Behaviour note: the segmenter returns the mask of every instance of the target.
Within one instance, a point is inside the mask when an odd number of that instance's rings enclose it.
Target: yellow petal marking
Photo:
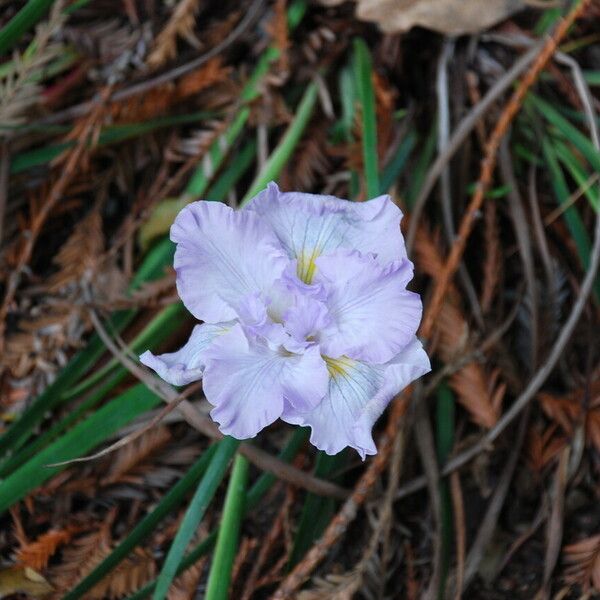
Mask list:
[[[355,365],[355,361],[346,356],[341,357],[336,359],[325,356],[323,357],[330,375],[333,379],[344,378],[348,375],[349,371],[353,369]]]

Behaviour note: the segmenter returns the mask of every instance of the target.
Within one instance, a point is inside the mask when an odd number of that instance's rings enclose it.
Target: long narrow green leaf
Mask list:
[[[362,141],[363,159],[367,194],[368,198],[374,198],[380,193],[377,146],[377,129],[375,96],[372,79],[373,73],[373,67],[370,53],[363,39],[354,39],[354,59],[356,85],[361,108]]]
[[[411,169],[411,177],[406,194],[406,202],[409,209],[411,208],[423,185],[426,174],[436,152],[437,134],[437,119],[433,119],[431,128],[415,165]]]
[[[569,199],[571,194],[557,158],[556,154],[551,142],[547,138],[542,141],[542,149],[551,180],[551,184],[559,204],[564,207],[563,216],[575,243],[583,268],[588,270],[591,258],[590,256],[591,248],[590,241],[585,227],[575,205],[568,206]],[[594,286],[594,293],[598,302],[600,302],[600,279],[597,279]]]
[[[276,481],[276,477],[270,473],[263,473],[252,486],[246,495],[246,500],[244,510],[244,516],[256,506]],[[214,530],[190,552],[182,560],[175,575],[179,575],[193,565],[212,548],[217,538],[218,530]],[[287,444],[279,455],[280,460],[288,463],[292,461],[308,438],[309,432],[308,428],[296,428]],[[128,600],[141,600],[152,593],[156,585],[156,580],[148,583],[140,590],[128,598]]]
[[[587,198],[594,210],[598,210],[600,206],[599,189],[597,183],[590,185],[590,174],[587,173],[580,162],[567,145],[559,140],[553,140],[553,144],[556,155],[565,168],[578,185],[583,191],[583,195]]]
[[[21,37],[25,33],[39,21],[43,18],[53,4],[54,0],[29,0],[25,6],[0,30],[0,55],[5,54]]]
[[[527,102],[532,104],[556,129],[558,133],[577,148],[589,162],[596,172],[600,172],[600,154],[588,137],[559,113],[551,104],[532,94],[528,96]]]
[[[205,195],[215,173],[219,170],[230,150],[244,129],[250,116],[250,108],[248,104],[259,96],[261,92],[260,83],[267,74],[272,63],[280,57],[280,51],[275,47],[270,45],[261,56],[251,76],[240,93],[240,101],[244,103],[227,129],[219,138],[212,143],[207,152],[208,161],[199,165],[191,177],[185,190],[181,197],[176,199],[166,199],[156,206],[140,231],[140,239],[146,244],[152,237],[166,232],[178,212],[187,204],[197,198]],[[306,0],[295,0],[287,10],[288,24],[291,31],[298,26],[306,10]]]
[[[235,459],[221,519],[216,546],[208,578],[205,600],[227,600],[233,565],[239,540],[239,534],[244,507],[249,465],[247,459],[239,454]]]
[[[179,212],[193,199],[200,199],[203,192],[203,185],[197,185],[193,179],[188,185],[184,194],[177,198],[163,200],[156,208],[150,217],[141,227],[138,236],[139,242],[142,248],[146,248],[152,240],[165,233],[170,227]],[[225,170],[206,195],[206,199],[220,200],[226,197],[229,190],[233,189],[238,180],[242,177],[251,165],[256,153],[256,142],[253,140],[244,146],[238,155],[234,156],[230,164]]]
[[[400,175],[406,164],[410,155],[417,143],[418,137],[415,131],[411,130],[402,141],[394,155],[384,169],[381,175],[379,194],[386,194]]]
[[[215,454],[193,497],[167,555],[156,585],[153,596],[153,600],[164,600],[166,596],[189,543],[197,529],[212,499],[228,468],[229,463],[236,451],[240,442],[230,437],[225,437],[219,444]]]
[[[168,335],[173,333],[179,324],[183,322],[188,313],[181,302],[177,302],[165,308],[156,315],[128,345],[129,349],[134,353],[139,353],[148,349],[155,349]],[[112,371],[117,368],[125,370],[117,358],[113,357],[106,364],[76,386],[70,389],[63,397],[65,401],[79,396],[101,381]]]
[[[173,115],[150,120],[140,123],[115,125],[108,127],[101,132],[97,142],[100,147],[121,142],[141,136],[162,128],[208,120],[213,118],[218,114],[209,110],[185,115]],[[67,149],[74,146],[75,142],[64,142],[28,151],[15,155],[12,160],[10,170],[11,174],[17,174],[37,166],[45,165],[58,156]]]
[[[128,371],[118,361],[112,360],[83,382],[88,385],[78,385],[63,396],[61,402],[66,402],[77,394],[81,394],[93,385],[102,383],[82,403],[46,431],[24,446],[17,453],[10,456],[4,463],[0,463],[0,477],[4,477],[14,470],[69,428],[75,423],[86,413],[98,404],[120,383],[127,377]],[[154,348],[170,335],[184,318],[186,313],[181,303],[176,303],[162,310],[138,335],[130,344],[131,349],[136,352],[150,348]]]
[[[291,156],[307,126],[314,109],[318,95],[318,88],[316,83],[312,82],[307,87],[297,109],[293,120],[288,127],[281,141],[269,158],[261,171],[249,187],[248,191],[239,205],[244,206],[260,191],[264,189],[269,182],[276,179]]]
[[[100,581],[123,560],[131,553],[133,549],[154,532],[157,525],[181,503],[184,497],[197,483],[206,470],[217,449],[217,445],[211,445],[188,470],[186,474],[167,492],[153,511],[146,515],[114,550],[63,598],[63,600],[76,600],[83,597],[94,585]]]
[[[38,454],[3,481],[0,487],[0,514],[48,479],[66,468],[65,466],[49,467],[47,465],[71,460],[80,457],[107,439],[138,416],[160,403],[160,399],[143,385],[138,385],[103,407]]]
[[[0,456],[9,449],[13,453],[21,447],[30,437],[34,429],[43,419],[46,413],[54,409],[64,401],[64,393],[72,386],[94,366],[106,350],[102,341],[96,334],[90,340],[86,348],[74,356],[69,363],[61,372],[57,378],[41,395],[37,397],[15,422],[0,436]],[[131,282],[130,289],[135,290],[141,283],[160,277],[163,273],[166,266],[171,263],[174,249],[173,244],[168,240],[162,240],[148,255]],[[108,323],[109,330],[118,332],[123,330],[132,320],[136,314],[136,310],[115,312]]]

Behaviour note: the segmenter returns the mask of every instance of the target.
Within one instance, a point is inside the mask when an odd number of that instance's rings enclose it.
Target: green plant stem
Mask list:
[[[276,481],[276,477],[270,473],[263,473],[252,486],[246,495],[244,510],[244,515],[248,514],[260,501]],[[179,575],[193,565],[212,548],[217,538],[218,530],[214,530],[201,542],[183,558],[175,575]],[[309,432],[307,428],[296,428],[287,444],[279,455],[280,460],[289,463],[297,454],[308,438]],[[126,600],[140,600],[147,597],[155,588],[157,581],[155,580],[148,583],[141,589]]]
[[[244,507],[249,464],[246,458],[238,454],[235,459],[221,519],[214,555],[208,578],[207,588],[205,596],[206,600],[227,600],[233,565],[238,545],[240,528]]]
[[[372,82],[373,68],[371,56],[365,42],[361,39],[354,39],[354,57],[356,85],[362,110],[361,118],[363,159],[366,184],[367,198],[373,198],[377,196],[380,188],[379,181],[377,145],[377,129],[375,95]]]
[[[164,600],[167,594],[190,541],[194,535],[210,503],[229,466],[230,461],[237,450],[240,442],[230,437],[225,437],[218,445],[217,450],[192,499],[170,548],[157,581],[156,587],[153,594],[153,600]]]
[[[198,481],[214,456],[217,446],[212,444],[188,470],[184,476],[177,482],[161,500],[157,507],[142,519],[122,542],[72,590],[64,596],[62,600],[77,600],[82,597],[97,583],[101,580],[123,560],[129,555],[131,551],[152,533],[160,522],[181,503],[184,497]]]
[[[261,171],[249,187],[248,191],[239,205],[244,206],[271,181],[277,178],[282,169],[290,158],[293,151],[296,147],[309,121],[314,109],[318,95],[317,83],[313,82],[308,85],[298,106],[295,117],[287,129],[281,141],[269,158]]]
[[[54,0],[29,0],[26,4],[0,31],[0,55],[4,54],[13,47],[20,37],[39,21],[43,18],[53,4]]]

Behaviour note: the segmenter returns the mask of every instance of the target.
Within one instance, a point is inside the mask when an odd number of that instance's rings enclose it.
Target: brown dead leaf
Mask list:
[[[450,378],[449,382],[459,401],[467,411],[474,422],[488,429],[495,425],[501,413],[501,405],[507,385],[498,380],[499,372],[490,372],[479,362],[474,361],[463,365],[454,372]],[[469,325],[465,316],[456,286],[450,285],[447,296],[436,322],[435,332],[436,336],[435,351],[445,363],[451,364],[459,358],[472,352]],[[422,272],[436,279],[443,267],[443,256],[436,239],[425,226],[421,226],[415,242],[415,256],[416,262]]]
[[[35,599],[48,597],[49,594],[53,592],[53,588],[44,577],[34,570],[29,567],[17,566],[19,567],[11,567],[0,570],[0,599],[13,594],[21,593]]]
[[[17,553],[17,560],[20,565],[39,570],[45,569],[50,559],[56,552],[60,546],[69,542],[75,533],[81,530],[81,527],[75,526],[69,526],[63,529],[57,529],[51,530],[41,535],[33,542],[23,545]]]
[[[359,19],[377,23],[384,33],[405,32],[416,26],[422,27],[453,36],[479,32],[488,28],[517,12],[527,7],[529,3],[524,0],[357,0],[356,12]],[[320,0],[324,5],[331,6],[341,4],[344,0]]]
[[[563,395],[556,395],[545,392],[540,393],[537,398],[546,416],[559,425],[568,436],[573,435],[577,424],[584,421],[586,443],[595,447],[600,451],[600,381],[595,381],[589,386],[589,390],[581,388]]]
[[[567,582],[580,584],[585,591],[590,591],[590,588],[594,588],[596,592],[600,592],[600,535],[595,535],[563,547],[563,560],[569,565],[566,570],[565,574]]]

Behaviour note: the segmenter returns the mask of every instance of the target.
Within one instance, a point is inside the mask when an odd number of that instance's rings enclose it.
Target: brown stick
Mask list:
[[[199,412],[195,406],[186,399],[180,400],[179,394],[168,384],[154,377],[140,365],[127,356],[117,345],[106,330],[95,310],[88,307],[89,314],[96,332],[108,349],[131,374],[141,381],[168,404],[178,402],[177,409],[191,426],[211,439],[221,439],[223,436],[213,421],[207,416]],[[247,443],[242,443],[239,450],[247,459],[261,469],[273,473],[276,477],[294,485],[308,490],[320,495],[341,499],[347,499],[349,491],[331,482],[321,479],[294,467],[282,461],[257,447]]]
[[[344,533],[357,514],[360,507],[365,501],[375,482],[385,467],[394,444],[394,439],[399,427],[410,395],[406,389],[402,396],[396,399],[393,404],[386,429],[379,444],[379,451],[363,474],[355,487],[351,496],[344,504],[341,509],[331,522],[322,537],[314,545],[304,558],[292,571],[286,578],[270,600],[282,600],[291,598],[296,590],[308,579],[315,568],[325,557],[329,549]]]
[[[426,311],[420,334],[427,339],[431,336],[434,324],[442,306],[444,297],[452,278],[457,271],[476,218],[485,198],[485,194],[491,183],[496,163],[498,148],[508,128],[520,109],[527,93],[549,61],[571,26],[589,6],[591,0],[580,0],[560,23],[551,37],[547,40],[534,63],[526,74],[506,105],[486,145],[479,178],[475,192],[461,222],[458,233],[447,260],[435,286],[432,298]]]

